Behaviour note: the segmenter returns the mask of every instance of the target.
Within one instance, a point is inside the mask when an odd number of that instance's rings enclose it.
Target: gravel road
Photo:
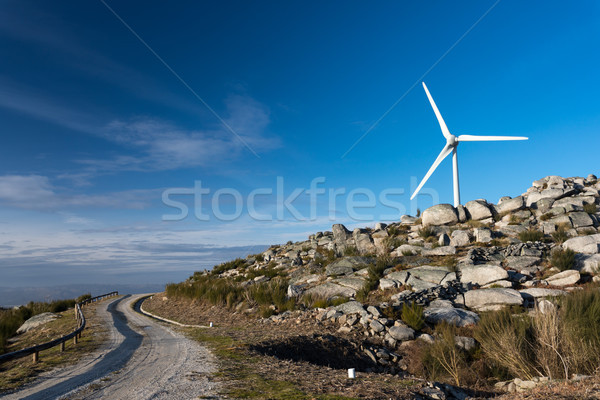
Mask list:
[[[153,319],[136,313],[131,307],[142,295],[122,297],[99,305],[98,310],[99,316],[110,329],[107,342],[96,352],[80,361],[76,365],[51,371],[42,375],[36,381],[16,392],[0,397],[4,399],[135,399],[179,399],[216,398],[216,384],[210,380],[210,374],[215,371],[215,359],[207,349]]]

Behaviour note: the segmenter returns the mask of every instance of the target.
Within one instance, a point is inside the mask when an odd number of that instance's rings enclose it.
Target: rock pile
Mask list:
[[[537,181],[524,193],[514,198],[503,197],[495,204],[482,200],[474,200],[457,207],[441,203],[424,211],[421,217],[401,216],[400,222],[389,224],[378,223],[372,228],[349,230],[341,224],[333,225],[331,231],[317,232],[304,241],[272,247],[260,255],[248,258],[242,268],[234,268],[221,273],[221,277],[234,277],[244,285],[252,285],[270,280],[274,272],[289,280],[288,297],[300,299],[304,296],[326,300],[347,299],[343,304],[305,312],[320,321],[337,324],[340,332],[355,332],[380,341],[381,347],[365,346],[363,350],[376,364],[389,371],[401,371],[406,368],[395,351],[402,343],[414,340],[434,340],[431,336],[414,329],[397,317],[406,303],[422,306],[426,324],[434,325],[443,321],[460,327],[478,323],[480,312],[510,306],[527,308],[577,289],[582,282],[600,279],[600,211],[600,183],[594,175],[585,178],[549,176]],[[365,305],[355,300],[360,292],[371,283],[377,262],[383,259],[386,264],[377,277],[378,304]],[[572,265],[553,265],[552,254],[567,250],[576,252]],[[286,315],[275,315],[267,321],[274,322],[284,319]]]

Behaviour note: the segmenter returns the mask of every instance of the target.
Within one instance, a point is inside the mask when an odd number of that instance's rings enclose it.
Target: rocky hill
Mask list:
[[[404,355],[416,341],[433,345],[442,341],[446,327],[451,327],[452,337],[464,360],[475,360],[474,352],[481,346],[491,365],[503,369],[505,378],[517,378],[499,382],[496,388],[510,391],[525,390],[553,378],[569,378],[594,371],[600,358],[592,355],[588,366],[568,350],[568,337],[547,350],[555,350],[561,356],[552,361],[521,360],[522,367],[511,367],[511,360],[502,360],[502,353],[508,350],[495,343],[485,343],[486,337],[500,317],[486,317],[491,311],[510,310],[508,315],[529,315],[532,319],[527,328],[536,337],[523,344],[522,351],[543,351],[542,329],[535,328],[540,315],[554,316],[563,323],[569,319],[559,313],[571,306],[561,300],[570,293],[594,291],[593,296],[598,295],[597,284],[600,280],[600,182],[593,174],[586,178],[550,176],[537,181],[523,194],[514,198],[503,197],[495,204],[482,200],[474,200],[456,208],[448,204],[436,205],[424,211],[421,216],[402,216],[399,222],[350,231],[340,224],[333,225],[332,230],[311,235],[304,241],[273,246],[263,253],[217,266],[211,271],[199,272],[183,283],[167,286],[168,297],[188,296],[223,305],[236,312],[261,315],[263,324],[280,324],[291,318],[310,318],[335,327],[339,334],[354,334],[365,339],[359,348],[373,362],[369,370],[403,375],[412,374],[410,358]],[[444,366],[442,349],[441,369],[459,385],[458,365]],[[443,391],[443,387],[432,387],[430,391]]]

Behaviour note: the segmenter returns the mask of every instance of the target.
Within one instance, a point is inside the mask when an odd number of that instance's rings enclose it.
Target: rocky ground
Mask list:
[[[477,199],[457,208],[443,203],[427,209],[418,217],[402,216],[400,222],[350,231],[340,224],[333,225],[332,231],[316,233],[304,241],[272,247],[263,253],[216,267],[213,272],[197,273],[182,285],[192,286],[203,277],[230,281],[242,288],[249,288],[277,279],[286,279],[287,297],[305,305],[294,311],[286,311],[274,304],[269,317],[256,320],[257,307],[250,300],[229,305],[227,313],[215,312],[214,316],[186,306],[187,311],[177,313],[182,322],[206,324],[206,318],[213,318],[223,326],[233,326],[243,320],[244,329],[254,325],[258,335],[249,342],[249,351],[284,360],[329,365],[332,369],[349,367],[344,360],[355,360],[357,368],[367,374],[378,374],[405,379],[415,375],[408,353],[418,351],[418,343],[431,343],[435,340],[433,328],[443,321],[459,328],[455,344],[466,351],[476,351],[478,344],[469,334],[471,328],[478,324],[482,312],[510,307],[528,312],[553,308],[556,299],[585,287],[594,287],[600,279],[600,211],[600,183],[594,175],[584,178],[565,178],[550,176],[535,182],[525,193],[514,198],[504,197],[496,204]],[[499,382],[494,388],[495,393],[511,392],[519,398],[558,397],[556,390],[563,390],[562,398],[598,398],[597,377],[575,377],[578,381],[557,383],[542,376],[535,379]],[[434,398],[465,398],[475,394],[439,384],[434,387],[424,386],[417,390],[423,396]],[[417,324],[409,324],[399,314],[407,304],[419,307],[425,320]],[[151,305],[155,310],[173,314],[174,308],[168,305],[176,300],[163,295],[160,300],[154,299]],[[331,335],[327,345],[336,349],[341,357],[326,352],[323,335]],[[490,383],[474,380],[470,386],[479,389],[490,388]],[[319,349],[314,358],[307,355],[311,348]],[[307,299],[312,299],[313,308],[306,307]],[[272,332],[280,332],[273,339],[267,338]]]

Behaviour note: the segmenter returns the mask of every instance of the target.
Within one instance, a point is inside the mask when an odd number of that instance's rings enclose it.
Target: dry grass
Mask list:
[[[346,369],[327,367],[328,352],[333,355],[340,350],[338,343],[361,343],[364,339],[353,334],[336,334],[337,326],[322,323],[309,316],[294,312],[294,317],[280,322],[262,322],[247,314],[183,298],[166,298],[157,295],[144,303],[144,309],[161,316],[190,324],[205,324],[212,320],[215,326],[209,330],[187,329],[187,334],[210,348],[220,361],[217,376],[225,395],[231,398],[272,399],[320,399],[324,400],[414,398],[413,392],[420,390],[421,383],[390,375],[367,372],[359,372],[356,379],[348,379]],[[302,346],[302,337],[316,340],[331,335],[341,339],[323,343],[328,347]],[[254,350],[261,347],[282,349],[284,354],[272,355]],[[286,356],[286,352],[301,358],[297,360]],[[320,364],[310,360],[316,356],[321,358]],[[297,347],[303,351],[294,351]]]

